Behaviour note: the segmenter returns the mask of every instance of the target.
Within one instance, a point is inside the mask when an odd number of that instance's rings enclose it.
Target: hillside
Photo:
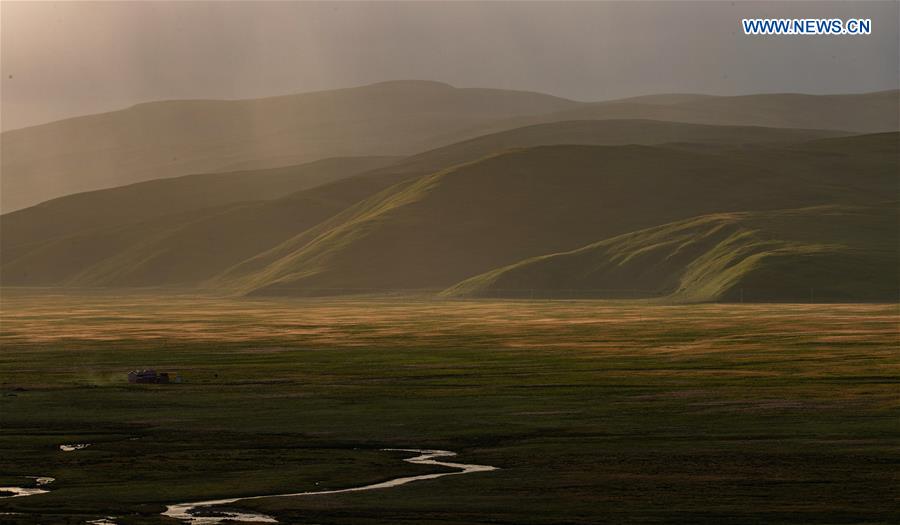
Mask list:
[[[222,208],[229,200],[212,198],[218,194],[229,195],[222,175],[167,179],[66,197],[1,217],[0,225],[5,233],[3,262],[18,261],[1,269],[5,284],[66,284],[82,286],[164,286],[196,284],[299,234],[352,205],[400,181],[420,177],[511,148],[548,144],[693,143],[700,142],[722,146],[755,143],[779,143],[840,134],[835,132],[697,125],[646,121],[618,121],[612,120],[551,123],[497,133],[425,152],[381,167],[388,159],[336,159],[307,164],[303,171],[311,183],[370,169],[366,173],[325,184],[280,199]],[[235,197],[265,198],[251,181],[267,172],[236,174]],[[197,212],[174,220],[167,216],[191,210]],[[14,239],[25,239],[31,242],[17,244]],[[217,180],[216,192],[208,183]],[[202,212],[203,204],[212,206]]]
[[[384,170],[405,170],[410,173],[423,174],[428,171],[435,171],[509,149],[548,145],[639,145],[684,144],[723,146],[735,146],[747,144],[781,144],[806,142],[814,139],[847,136],[851,133],[830,130],[770,128],[753,126],[710,125],[635,119],[628,120],[607,119],[603,120],[580,120],[543,123],[488,134],[416,155],[399,162]]]
[[[896,244],[900,230],[900,214],[896,201],[876,207],[827,206],[766,212],[734,212],[702,216],[611,238],[575,250],[532,258],[465,280],[442,293],[449,297],[474,297],[627,298],[664,297],[677,301],[852,301],[895,300],[900,286],[900,245]]]
[[[328,157],[383,155],[408,155],[479,134],[477,128],[498,119],[557,111],[576,106],[575,102],[537,93],[484,89],[460,89],[436,82],[398,81],[353,88],[248,100],[187,100],[148,103],[117,111],[71,119],[0,133],[2,181],[0,209],[9,212],[64,195],[165,177],[237,169],[254,169],[304,163]]]
[[[896,135],[874,135],[867,138],[827,139],[831,154],[822,156],[818,141],[804,145],[766,146],[702,153],[665,147],[627,146],[545,146],[507,152],[400,184],[356,205],[319,226],[233,268],[215,281],[217,285],[236,286],[249,294],[272,295],[347,293],[354,291],[445,288],[473,276],[538,255],[575,249],[594,241],[704,214],[750,210],[771,210],[829,204],[868,204],[895,190],[897,168]]]
[[[81,229],[75,233],[17,246],[13,256],[0,267],[0,281],[7,286],[36,285],[105,286],[165,286],[194,285],[249,257],[253,256],[332,216],[384,185],[379,180],[358,176],[302,191],[271,201],[240,202],[168,214],[125,224],[114,223]]]
[[[744,96],[661,95],[611,101],[582,103],[536,93],[489,89],[459,88],[428,81],[395,81],[354,88],[248,100],[185,100],[148,103],[117,111],[71,119],[0,133],[2,179],[0,183],[0,208],[6,213],[64,195],[166,177],[197,173],[270,168],[305,163],[323,158],[374,155],[405,156],[491,133],[544,123],[579,120],[653,120],[700,124],[834,130],[866,133],[898,130],[898,91],[848,95],[769,94]]]
[[[273,199],[371,170],[393,162],[393,158],[377,157],[327,159],[298,166],[263,170],[202,174],[149,181],[121,187],[77,194],[59,198],[28,208],[0,216],[0,264],[5,264],[50,241],[98,229],[118,228],[159,218],[214,208],[231,203]]]
[[[768,127],[840,130],[863,133],[891,132],[900,130],[900,90],[843,95],[767,94],[735,96],[681,95],[659,95],[584,104],[545,115],[514,119],[510,122],[502,122],[500,126],[520,126],[542,122],[567,120],[622,119],[645,119],[715,125],[761,126]]]

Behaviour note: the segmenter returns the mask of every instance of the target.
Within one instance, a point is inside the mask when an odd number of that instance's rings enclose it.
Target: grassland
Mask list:
[[[717,305],[667,306],[636,302],[564,301],[418,301],[414,299],[255,300],[179,295],[122,295],[4,289],[0,365],[0,485],[25,483],[28,475],[54,476],[51,493],[0,501],[3,523],[79,523],[105,515],[118,515],[118,523],[167,523],[158,515],[167,503],[234,496],[346,487],[428,470],[405,462],[384,447],[442,448],[460,452],[459,461],[499,466],[499,471],[433,480],[379,492],[251,501],[243,506],[277,516],[282,523],[359,524],[818,523],[894,523],[900,521],[900,365],[897,305]],[[128,385],[124,373],[144,366],[182,374],[185,384]],[[59,443],[89,443],[93,446],[74,452],[59,452]]]

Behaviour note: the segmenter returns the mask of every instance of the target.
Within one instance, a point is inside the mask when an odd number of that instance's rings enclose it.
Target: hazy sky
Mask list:
[[[443,81],[454,85],[535,90],[586,101],[665,92],[694,92],[720,94],[771,92],[841,93],[898,88],[898,1],[882,2],[578,2],[426,2],[307,3],[231,2],[1,2],[0,7],[0,49],[2,128],[11,129],[77,115],[121,108],[143,101],[177,98],[246,98],[352,86],[393,79],[423,79]],[[872,36],[762,37],[744,35],[739,25],[742,17],[873,18]]]

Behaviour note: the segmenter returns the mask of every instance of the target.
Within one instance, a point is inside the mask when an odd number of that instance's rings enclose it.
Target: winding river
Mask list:
[[[408,463],[439,466],[456,469],[452,471],[397,478],[379,483],[342,489],[292,493],[263,495],[177,504],[168,506],[163,515],[181,520],[192,525],[212,525],[228,520],[265,523],[278,523],[273,517],[258,513],[238,512],[225,510],[219,511],[208,508],[248,500],[275,497],[287,497],[308,496],[366,491],[396,487],[413,482],[438,478],[447,476],[492,471],[498,468],[486,465],[454,463],[436,459],[456,456],[454,452],[441,450],[405,449],[382,449],[386,451],[396,451],[414,453],[419,455],[404,459]]]
[[[64,452],[71,452],[84,449],[90,446],[90,443],[77,443],[75,444],[65,444],[59,445],[59,449]]]

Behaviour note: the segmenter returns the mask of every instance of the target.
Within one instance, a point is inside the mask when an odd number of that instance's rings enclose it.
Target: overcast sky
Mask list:
[[[898,88],[898,1],[881,2],[587,2],[345,3],[181,2],[3,2],[0,6],[0,49],[2,128],[11,129],[67,117],[123,108],[139,102],[178,98],[247,98],[352,86],[393,79],[441,80],[460,87],[496,87],[539,91],[580,100],[597,100],[666,92],[737,94],[768,92],[842,93]],[[744,36],[739,23],[742,17],[873,18],[873,35],[852,37]]]

